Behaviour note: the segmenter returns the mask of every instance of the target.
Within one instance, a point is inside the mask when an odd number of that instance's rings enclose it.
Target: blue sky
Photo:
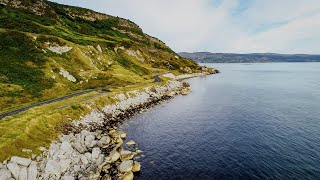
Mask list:
[[[318,0],[50,0],[59,3],[89,8],[94,10],[100,12],[129,19],[138,24],[145,32],[162,40],[176,51],[185,51],[192,52],[199,51],[222,52],[248,53],[255,52],[294,53],[299,53],[320,54],[320,1]]]

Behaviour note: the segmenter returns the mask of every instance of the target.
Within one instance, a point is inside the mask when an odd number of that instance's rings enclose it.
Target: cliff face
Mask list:
[[[25,104],[31,103],[61,96],[74,91],[110,86],[121,86],[148,81],[152,81],[152,76],[170,71],[175,73],[198,72],[201,68],[193,61],[179,56],[161,41],[144,33],[140,27],[131,21],[81,8],[62,5],[42,0],[0,0],[0,112]]]

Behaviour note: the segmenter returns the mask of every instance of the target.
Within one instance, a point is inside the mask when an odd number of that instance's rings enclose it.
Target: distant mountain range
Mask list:
[[[320,62],[320,55],[295,54],[286,54],[264,53],[243,54],[225,53],[221,53],[199,52],[190,53],[186,52],[182,52],[178,54],[183,57],[192,59],[201,63],[255,63],[276,62]]]

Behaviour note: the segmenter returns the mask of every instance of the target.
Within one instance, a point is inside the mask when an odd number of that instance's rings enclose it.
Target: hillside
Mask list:
[[[199,65],[190,59],[182,58],[161,41],[144,33],[138,25],[128,20],[103,14],[86,9],[62,5],[43,0],[0,0],[0,112],[6,111],[37,102],[55,98],[68,94],[89,89],[104,88],[115,86],[122,86],[153,81],[153,76],[170,71],[176,74],[196,72],[201,69]]]
[[[244,54],[222,53],[199,52],[192,53],[182,52],[181,52],[179,55],[186,58],[189,58],[201,63],[254,63],[275,62],[320,62],[320,55],[316,55],[296,54],[282,54],[264,53]]]

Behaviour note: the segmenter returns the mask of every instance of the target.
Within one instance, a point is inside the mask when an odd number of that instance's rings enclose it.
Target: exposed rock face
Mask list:
[[[64,46],[52,46],[48,47],[49,50],[53,52],[61,55],[62,54],[68,52],[72,49],[72,47]]]
[[[67,79],[72,82],[76,82],[76,79],[67,71],[62,68],[60,70],[60,74]]]

